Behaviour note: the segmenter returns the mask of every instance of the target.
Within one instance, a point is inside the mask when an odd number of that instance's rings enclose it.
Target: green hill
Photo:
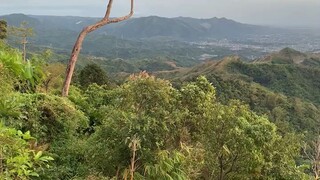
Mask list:
[[[314,151],[312,144],[319,136],[320,115],[319,98],[319,68],[301,63],[282,63],[258,62],[244,63],[239,56],[228,57],[220,61],[208,61],[191,68],[180,68],[170,58],[151,61],[142,59],[135,61],[141,69],[122,59],[111,60],[95,57],[81,56],[79,63],[91,63],[80,72],[76,74],[68,97],[60,97],[65,68],[61,63],[50,64],[47,59],[50,53],[33,54],[27,62],[23,61],[19,51],[0,41],[0,152],[1,156],[0,179],[128,179],[215,179],[297,179],[305,180],[312,179],[312,166],[317,161],[312,159]],[[88,58],[113,71],[137,71],[145,69],[157,71],[156,75],[170,78],[172,82],[155,77],[145,72],[130,75],[125,81],[112,81],[99,66],[83,59]],[[285,57],[293,59],[301,54],[288,49],[278,53]],[[308,152],[311,158],[304,157]],[[54,53],[54,57],[63,55]],[[118,75],[124,77],[125,73]]]
[[[125,38],[133,39],[165,37],[187,41],[194,40],[206,40],[209,38],[244,38],[251,34],[262,34],[275,31],[279,31],[279,29],[273,29],[265,27],[239,23],[235,21],[224,18],[219,18],[201,19],[180,17],[178,18],[169,18],[154,16],[148,16],[150,17],[133,18],[127,21],[105,27],[98,31],[99,34],[105,34]],[[13,15],[0,16],[0,19],[6,19],[10,25],[18,25],[24,20],[34,27],[39,32],[45,30],[50,32],[53,30],[57,31],[60,30],[79,32],[82,28],[99,20],[99,18],[83,17],[59,16],[38,16],[32,15],[28,16],[23,14],[11,14]],[[50,36],[50,33],[46,34]]]
[[[218,99],[226,103],[231,99],[239,99],[250,105],[253,110],[262,114],[266,114],[271,119],[282,126],[287,126],[300,131],[309,131],[317,133],[320,122],[320,69],[315,66],[305,65],[306,62],[311,62],[311,58],[297,64],[295,60],[290,63],[273,63],[269,61],[257,61],[249,63],[241,61],[240,57],[228,57],[218,62],[213,61],[209,61],[194,67],[172,71],[158,72],[155,74],[160,77],[172,80],[177,87],[186,82],[192,81],[197,77],[204,74],[208,79],[217,89]],[[268,56],[272,58],[281,56],[284,60],[295,59],[299,57],[309,57],[309,56],[290,49],[285,49],[277,53]],[[318,60],[313,59],[313,63],[318,63]]]

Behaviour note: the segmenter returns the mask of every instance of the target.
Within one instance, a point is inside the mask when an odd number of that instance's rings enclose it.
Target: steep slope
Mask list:
[[[293,64],[311,67],[317,68],[315,67],[320,67],[320,55],[315,53],[303,53],[290,48],[285,48],[281,50],[281,51],[270,54],[265,56],[265,57],[257,59],[253,62],[258,63],[262,63],[281,64]]]
[[[0,19],[3,19],[7,21],[8,25],[15,26],[21,26],[19,25],[23,22],[27,22],[31,27],[38,27],[41,23],[38,19],[22,14],[12,14],[10,15],[0,16]]]
[[[200,75],[206,75],[217,74],[221,76],[225,79],[237,79],[249,83],[256,83],[278,93],[282,93],[288,96],[296,97],[308,100],[314,103],[320,104],[320,68],[316,65],[320,64],[320,60],[309,55],[290,49],[286,48],[277,53],[272,54],[263,59],[248,63],[241,61],[239,57],[228,57],[218,62],[213,61],[209,61],[189,69],[184,69],[184,71],[180,71],[174,78],[178,78],[182,81],[190,79]],[[170,72],[169,74],[158,72],[159,76],[170,77]]]
[[[258,62],[246,63],[241,61],[239,57],[229,57],[218,62],[210,61],[191,68],[186,68],[169,72],[160,72],[156,73],[157,76],[172,80],[175,86],[179,86],[186,81],[192,81],[197,77],[204,74],[216,88],[219,100],[226,103],[231,99],[239,99],[249,105],[251,109],[261,114],[267,115],[279,126],[288,128],[288,132],[290,128],[300,131],[309,131],[313,133],[317,133],[320,122],[320,69],[316,67],[312,67],[294,63],[284,64],[273,64],[269,62]],[[278,53],[285,56],[286,50]],[[294,52],[298,57],[302,54]]]
[[[297,97],[308,100],[314,103],[320,104],[320,69],[301,66],[294,64],[249,64],[241,62],[230,64],[228,69],[231,74],[240,75],[245,77],[247,82],[254,82],[266,87],[274,91],[275,92],[282,93],[288,96]]]
[[[290,64],[294,63],[297,64],[301,64],[306,58],[307,60],[308,55],[295,50],[290,48],[285,48],[281,50],[281,51],[270,54],[263,58],[259,59],[258,58],[255,62],[269,63],[278,64]]]

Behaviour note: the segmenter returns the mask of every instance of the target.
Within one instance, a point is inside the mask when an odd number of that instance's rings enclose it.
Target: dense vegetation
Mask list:
[[[3,20],[0,20],[0,39],[5,39],[7,36],[7,22]]]
[[[310,179],[319,173],[319,159],[315,156],[320,150],[312,145],[317,144],[320,115],[319,100],[319,69],[310,66],[306,63],[296,64],[290,61],[284,63],[272,62],[243,63],[237,58],[229,58],[218,63],[209,62],[190,69],[180,69],[169,72],[163,72],[156,75],[171,79],[171,81],[161,79],[144,72],[131,75],[122,82],[109,79],[105,72],[97,64],[89,64],[76,74],[75,82],[67,99],[59,96],[64,73],[64,65],[57,63],[48,63],[50,51],[38,54],[28,53],[28,61],[24,62],[20,52],[1,41],[0,46],[0,179],[160,179],[300,179]],[[159,68],[157,63],[149,68]],[[311,62],[319,62],[316,58]]]
[[[158,76],[164,77],[172,80],[178,87],[183,82],[193,80],[200,75],[205,75],[208,79],[216,87],[218,98],[221,102],[226,103],[231,99],[238,99],[250,105],[251,109],[260,114],[266,114],[273,122],[280,120],[293,126],[295,130],[304,131],[312,131],[317,134],[318,132],[320,114],[319,101],[320,100],[319,93],[319,78],[320,72],[316,66],[311,67],[303,65],[305,61],[310,61],[307,59],[299,64],[292,63],[288,64],[278,64],[266,62],[248,63],[243,62],[237,57],[229,57],[220,62],[208,62],[189,69],[164,73],[159,73]],[[320,62],[320,59],[315,59],[316,62]]]

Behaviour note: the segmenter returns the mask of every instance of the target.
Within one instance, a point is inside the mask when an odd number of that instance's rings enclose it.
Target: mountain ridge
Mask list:
[[[316,104],[320,104],[320,95],[318,90],[320,87],[320,82],[318,77],[320,76],[320,57],[316,54],[306,54],[289,48],[285,48],[278,52],[269,54],[267,57],[273,60],[266,61],[264,57],[251,62],[243,62],[240,57],[236,56],[225,57],[219,61],[207,61],[193,67],[181,69],[173,71],[161,72],[156,72],[155,74],[160,77],[173,80],[173,81],[180,82],[188,81],[203,74],[208,77],[219,76],[225,80],[240,80],[247,83],[256,83],[273,91],[278,93],[282,93],[288,96],[297,97],[308,100]]]
[[[135,39],[158,37],[167,37],[175,39],[190,41],[191,40],[201,40],[213,38],[242,38],[252,34],[266,32],[267,27],[245,24],[241,23],[225,18],[219,18],[215,17],[206,19],[202,19],[186,17],[169,18],[156,16],[149,16],[145,17],[139,17],[130,19],[126,21],[115,24],[110,24],[97,32],[124,38]],[[70,16],[44,16],[34,15],[12,14],[10,15],[0,16],[0,19],[8,20],[8,24],[16,26],[23,21],[32,21],[30,25],[35,27],[35,30],[42,29],[59,28],[78,32],[85,26],[94,23],[101,18]]]

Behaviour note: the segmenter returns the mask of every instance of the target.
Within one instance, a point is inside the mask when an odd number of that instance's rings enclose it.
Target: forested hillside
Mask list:
[[[64,76],[64,65],[47,63],[49,55],[45,53],[28,55],[28,61],[24,62],[20,51],[0,42],[0,80],[1,84],[0,99],[0,116],[1,120],[0,131],[0,179],[183,179],[309,179],[314,176],[315,160],[307,158],[319,150],[312,147],[318,136],[319,114],[319,69],[302,64],[281,64],[267,62],[245,63],[235,57],[228,58],[220,62],[209,62],[190,69],[179,69],[172,72],[163,72],[156,75],[171,79],[170,81],[161,79],[144,72],[131,75],[123,82],[114,83],[99,66],[91,64],[78,73],[68,97],[59,97]],[[283,85],[277,82],[284,80],[288,83]],[[269,79],[265,79],[267,73]]]
[[[273,54],[250,63],[244,62],[238,57],[229,57],[217,62],[215,61],[209,61],[200,65],[187,69],[182,69],[173,71],[157,72],[157,76],[169,79],[178,87],[182,84],[186,82],[192,81],[200,75],[205,75],[217,90],[217,98],[222,102],[226,103],[231,99],[237,99],[249,105],[253,111],[261,114],[267,115],[271,121],[281,126],[285,125],[295,131],[302,132],[307,132],[306,135],[312,138],[317,137],[320,117],[320,81],[319,83],[320,67],[306,63],[311,61],[315,64],[320,62],[319,57],[308,57],[310,56],[290,49],[285,49],[277,53]]]
[[[225,18],[213,18],[207,19],[185,18],[181,17],[177,18],[168,18],[153,16],[148,17],[134,18],[128,21],[106,27],[101,30],[99,30],[97,34],[106,34],[127,39],[142,39],[165,37],[171,39],[190,41],[191,40],[206,40],[210,38],[244,38],[253,34],[262,34],[279,31],[279,29],[275,29],[252,25],[239,23]],[[85,26],[92,24],[100,19],[97,18],[64,16],[41,16],[18,14],[13,14],[11,15],[2,16],[1,19],[5,19],[11,25],[19,26],[22,21],[29,22],[40,34],[44,34],[44,31],[49,31],[67,38],[66,34],[62,34],[61,30],[71,33],[75,33]]]

